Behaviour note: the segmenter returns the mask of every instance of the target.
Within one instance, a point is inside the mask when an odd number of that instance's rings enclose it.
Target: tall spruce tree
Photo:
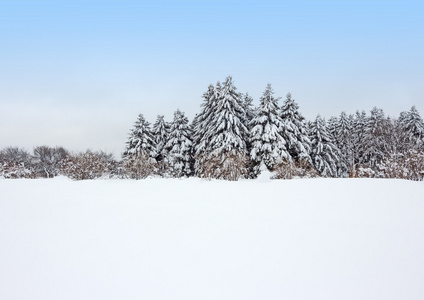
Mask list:
[[[332,139],[333,143],[336,145],[338,144],[337,137],[337,128],[338,118],[334,116],[331,116],[326,123],[327,125],[327,129],[329,134]]]
[[[157,153],[156,152],[156,146],[152,131],[150,127],[150,122],[146,121],[143,115],[140,113],[134,125],[134,127],[131,131],[128,139],[126,148],[123,155],[125,156],[133,154],[138,155],[142,154],[152,158],[156,157]]]
[[[249,133],[251,133],[250,132],[252,128],[252,121],[253,119],[256,115],[256,110],[254,106],[253,105],[253,99],[247,92],[243,97],[243,103],[245,115],[244,120],[245,118],[244,123]],[[255,167],[254,165],[255,163],[251,160],[250,159],[248,163],[249,177],[252,178],[256,177]],[[248,137],[246,141],[247,153],[251,153],[252,148],[252,144],[250,138]]]
[[[352,170],[354,163],[353,145],[352,126],[351,122],[352,118],[351,118],[344,112],[342,112],[337,120],[336,127],[336,133],[335,131],[336,136],[337,146],[340,151],[340,158],[343,162],[342,166],[346,168],[339,168],[339,176],[345,177],[349,175]]]
[[[201,110],[199,114],[197,114],[195,119],[193,123],[194,127],[194,142],[195,152],[203,152],[208,148],[210,137],[209,133],[211,124],[213,119],[216,112],[216,107],[218,95],[220,87],[219,81],[216,86],[211,85],[208,87],[208,91],[203,94],[204,101],[201,106]]]
[[[243,104],[245,115],[245,125],[250,132],[251,128],[251,123],[253,119],[255,116],[255,109],[253,105],[253,99],[247,92],[243,97]]]
[[[158,115],[155,123],[153,126],[153,135],[156,147],[155,151],[157,154],[156,159],[158,164],[157,173],[160,175],[165,175],[166,171],[167,161],[167,156],[168,150],[166,146],[168,139],[170,127],[168,123],[164,119],[164,115]]]
[[[291,157],[286,148],[286,142],[280,134],[282,122],[279,116],[278,98],[274,97],[274,91],[269,83],[260,99],[260,103],[256,115],[251,122],[250,140],[252,147],[250,154],[251,159],[254,164],[254,171],[258,175],[262,162],[269,170],[273,170],[276,165],[283,163],[281,162],[291,160]]]
[[[174,114],[174,119],[171,125],[170,130],[168,142],[166,146],[169,150],[168,158],[169,164],[170,172],[173,177],[180,177],[189,176],[192,174],[191,165],[192,144],[191,138],[192,134],[187,117],[185,117],[184,113],[178,110]]]
[[[247,165],[247,148],[246,141],[248,137],[248,131],[243,121],[245,114],[241,96],[236,90],[231,76],[228,76],[222,88],[217,85],[216,92],[217,97],[216,102],[215,112],[211,121],[208,127],[208,131],[205,136],[208,140],[208,144],[205,149],[207,161],[207,166],[202,170],[206,173],[206,177],[210,177],[222,179],[236,180],[241,177],[246,177],[248,172]]]
[[[367,165],[372,168],[376,168],[377,164],[381,163],[388,153],[388,145],[386,145],[386,131],[385,131],[387,120],[382,109],[374,107],[371,111],[366,124],[364,140],[364,160]]]
[[[316,119],[311,125],[310,129],[311,149],[312,147],[311,156],[314,166],[321,176],[328,177],[336,177],[338,168],[337,168],[340,152],[336,145],[334,145],[331,137],[326,127],[325,121],[318,115]]]
[[[407,151],[409,147],[408,142],[407,134],[405,128],[405,122],[407,115],[408,111],[402,111],[399,116],[399,117],[396,121],[395,127],[397,139],[396,148],[396,152],[403,153]]]
[[[393,118],[387,115],[383,130],[384,138],[385,149],[386,153],[393,153],[397,151],[396,142],[397,139],[399,138],[397,134],[396,127],[396,119]]]
[[[161,161],[166,158],[166,147],[165,147],[168,139],[170,128],[169,124],[164,120],[164,116],[162,115],[158,115],[155,123],[153,126],[153,131],[152,131],[154,139],[156,145],[157,161]]]
[[[402,115],[399,119],[400,124],[403,137],[404,144],[410,149],[420,150],[423,151],[424,141],[424,122],[415,106],[412,106],[410,110]]]
[[[208,154],[210,151],[209,147],[211,136],[211,126],[214,116],[215,118],[217,101],[221,87],[218,81],[215,87],[209,84],[208,91],[203,94],[203,101],[200,112],[193,121],[193,153],[195,160],[194,168],[197,176],[204,177],[204,173],[205,165],[208,161]]]
[[[353,143],[354,161],[356,165],[362,163],[365,150],[364,147],[365,131],[367,120],[366,111],[361,111],[363,112],[356,111],[352,126],[352,137]]]
[[[146,177],[153,173],[156,162],[155,158],[157,155],[156,150],[156,146],[152,132],[150,127],[150,123],[145,120],[143,115],[141,113],[135,122],[134,127],[131,131],[128,139],[126,148],[123,154],[124,165],[131,177],[135,179],[141,179]]]
[[[299,111],[299,107],[297,103],[292,98],[289,92],[285,101],[281,109],[281,116],[282,122],[281,135],[287,143],[287,149],[290,155],[295,162],[305,162],[312,163],[310,156],[310,152],[311,148],[310,143],[308,136],[306,125],[304,118]]]

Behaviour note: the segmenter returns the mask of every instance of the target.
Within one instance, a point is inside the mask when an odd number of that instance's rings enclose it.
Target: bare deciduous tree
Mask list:
[[[38,176],[49,178],[56,177],[59,173],[62,165],[69,155],[68,151],[62,147],[56,147],[54,148],[46,146],[38,146],[33,149],[32,163],[34,170]]]

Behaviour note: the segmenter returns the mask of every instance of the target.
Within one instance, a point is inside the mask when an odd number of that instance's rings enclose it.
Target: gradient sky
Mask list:
[[[297,101],[304,116],[312,120],[318,113],[325,117],[339,115],[342,110],[353,114],[357,109],[369,111],[374,105],[382,108],[388,115],[395,116],[415,105],[424,116],[424,5],[422,1],[159,1],[15,1],[0,1],[0,148],[13,145],[31,149],[37,145],[62,145],[73,151],[91,149],[112,152],[117,156],[123,151],[129,130],[140,112],[153,124],[157,114],[164,114],[168,121],[172,120],[173,112],[178,108],[186,112],[190,119],[199,111],[202,95],[209,85],[232,75],[239,92],[250,92],[257,103],[267,83],[271,83],[277,95],[283,97],[290,91]]]

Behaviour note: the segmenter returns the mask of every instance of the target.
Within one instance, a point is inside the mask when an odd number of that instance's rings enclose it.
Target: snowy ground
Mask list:
[[[312,179],[308,180],[227,182],[219,181],[150,179],[141,181],[119,180],[74,182],[64,178],[49,180],[0,180],[0,300],[17,299],[103,299],[267,299],[424,299],[424,183],[398,180]]]

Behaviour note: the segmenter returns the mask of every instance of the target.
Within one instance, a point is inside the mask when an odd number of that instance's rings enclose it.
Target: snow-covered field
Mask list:
[[[43,300],[54,299],[244,299],[424,299],[424,183],[398,180],[346,179],[318,179],[263,182],[259,181],[226,182],[222,181],[149,179],[140,181],[124,180],[72,181],[65,178],[48,180],[0,180],[0,300],[37,299]]]

